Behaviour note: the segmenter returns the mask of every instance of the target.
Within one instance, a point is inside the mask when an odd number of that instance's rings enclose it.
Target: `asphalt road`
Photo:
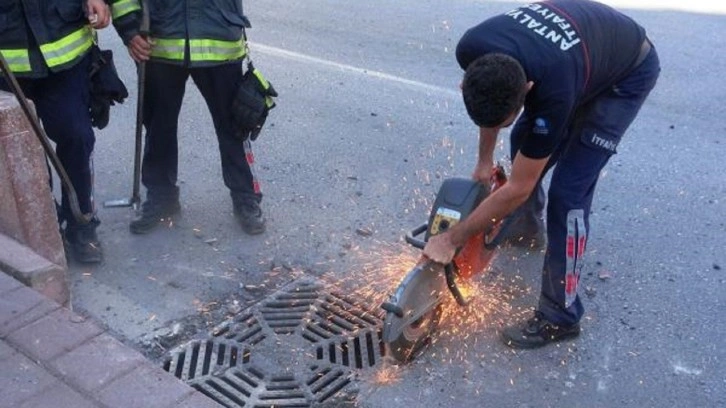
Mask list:
[[[254,27],[248,31],[253,59],[281,95],[265,130],[254,146],[269,230],[263,236],[249,237],[235,224],[228,192],[222,182],[216,141],[205,103],[190,80],[179,124],[183,219],[144,237],[129,234],[130,209],[99,209],[106,260],[98,267],[71,266],[74,308],[98,319],[127,341],[153,355],[254,302],[301,275],[323,277],[335,285],[362,288],[395,283],[399,275],[389,266],[414,259],[415,253],[402,242],[402,234],[426,218],[433,197],[444,177],[469,175],[476,157],[476,129],[469,122],[457,91],[461,74],[452,52],[461,33],[484,18],[511,9],[515,3],[495,1],[383,1],[268,0],[244,4]],[[536,351],[511,352],[495,336],[500,325],[524,316],[537,299],[541,254],[502,250],[492,273],[482,278],[475,310],[444,323],[447,328],[430,350],[413,364],[361,379],[360,407],[420,406],[586,407],[726,406],[726,355],[724,344],[726,301],[726,186],[722,163],[725,147],[726,60],[718,56],[724,45],[726,14],[622,7],[645,27],[659,52],[663,69],[659,83],[601,177],[591,217],[591,237],[582,283],[586,312],[582,336],[577,341]],[[133,65],[112,29],[101,32],[102,46],[114,50],[119,70],[132,93],[127,103],[114,108],[110,126],[96,135],[96,201],[127,197],[131,191],[136,83]],[[496,155],[506,162],[506,136]]]

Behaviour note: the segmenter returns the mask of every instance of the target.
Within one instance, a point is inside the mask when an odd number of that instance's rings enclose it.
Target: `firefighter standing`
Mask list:
[[[0,0],[0,50],[16,77],[25,95],[34,102],[36,110],[48,136],[55,143],[58,157],[66,171],[77,194],[81,211],[85,214],[94,214],[92,157],[95,141],[90,112],[89,68],[90,60],[89,52],[93,44],[93,29],[101,29],[110,23],[110,12],[103,0]],[[63,236],[74,260],[84,263],[94,263],[102,261],[102,251],[95,229],[101,222],[94,216],[89,224],[78,223],[73,217],[67,196],[63,191],[59,214]],[[7,82],[0,80],[0,88],[8,90]]]
[[[180,213],[179,190],[177,183],[178,157],[178,119],[187,80],[190,76],[204,97],[212,117],[219,145],[224,183],[230,190],[235,214],[243,230],[249,234],[259,234],[265,231],[265,223],[259,203],[262,197],[247,159],[244,143],[237,137],[231,110],[232,101],[242,77],[242,61],[247,47],[242,38],[243,30],[249,23],[243,14],[240,0],[209,1],[205,0],[184,0],[169,2],[149,0],[150,36],[146,38],[139,34],[142,13],[140,0],[115,0],[111,2],[114,25],[127,47],[130,55],[137,62],[146,61],[146,77],[143,122],[146,131],[142,170],[142,181],[147,191],[140,215],[130,223],[131,233],[142,234],[151,231],[162,221]]]

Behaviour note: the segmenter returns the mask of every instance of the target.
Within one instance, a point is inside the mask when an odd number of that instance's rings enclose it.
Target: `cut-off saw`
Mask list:
[[[434,262],[424,257],[407,273],[388,301],[383,303],[382,307],[386,312],[383,329],[383,340],[387,347],[388,353],[400,362],[408,362],[417,356],[430,341],[441,320],[443,304],[448,291],[460,306],[466,306],[469,302],[460,289],[457,282],[468,279],[487,269],[494,256],[495,250],[503,236],[507,221],[498,223],[488,231],[471,237],[462,248],[458,248],[452,263],[445,265]],[[505,183],[507,179],[504,170],[500,165],[492,170],[489,189],[475,180],[463,178],[449,178],[442,183],[435,200],[427,222],[415,228],[406,234],[406,242],[422,250],[430,237],[445,232],[471,214],[487,196]]]

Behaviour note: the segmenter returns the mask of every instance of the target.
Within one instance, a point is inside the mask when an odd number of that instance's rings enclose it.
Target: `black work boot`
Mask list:
[[[566,326],[556,325],[546,320],[540,312],[535,312],[535,316],[522,325],[506,327],[501,334],[502,341],[509,347],[521,349],[529,349],[538,348],[554,342],[563,341],[577,337],[580,333],[580,327],[578,323],[571,326]]]
[[[258,235],[266,231],[265,220],[262,214],[262,211],[257,200],[251,199],[247,199],[245,200],[234,200],[234,214],[243,230],[250,235]]]
[[[103,253],[101,245],[96,233],[96,229],[101,222],[95,217],[87,224],[68,223],[63,234],[65,246],[67,250],[76,262],[89,264],[102,262],[103,258]]]
[[[130,223],[129,228],[132,233],[137,234],[145,234],[151,231],[161,224],[172,220],[181,212],[178,191],[174,194],[164,196],[147,193],[147,199],[141,204],[141,213]]]

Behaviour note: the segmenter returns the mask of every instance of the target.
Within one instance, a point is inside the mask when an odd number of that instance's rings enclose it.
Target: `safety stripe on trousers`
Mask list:
[[[49,68],[62,65],[74,60],[90,48],[93,42],[93,33],[90,26],[85,26],[80,29],[64,37],[59,40],[41,45],[40,49]]]
[[[252,176],[253,184],[253,189],[255,194],[261,194],[261,187],[256,175],[256,169],[255,160],[253,152],[251,143],[249,139],[246,139],[243,143],[245,153],[245,157],[250,169],[250,172]]]
[[[112,7],[112,18],[115,20],[122,17],[127,14],[141,9],[139,2],[136,0],[121,0],[117,1],[114,1]]]
[[[584,210],[580,209],[577,209],[568,211],[567,218],[566,257],[565,292],[565,307],[570,307],[576,299],[580,273],[582,266],[582,257],[584,253],[587,239],[587,233],[584,220]]]

